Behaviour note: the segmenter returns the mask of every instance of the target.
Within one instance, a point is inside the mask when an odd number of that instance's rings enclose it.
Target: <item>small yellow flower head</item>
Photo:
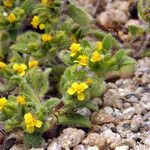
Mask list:
[[[0,61],[0,69],[5,69],[6,68],[6,64]]]
[[[41,3],[45,5],[49,5],[50,4],[52,0],[41,0]]]
[[[88,65],[88,62],[89,58],[85,55],[80,55],[78,58],[79,60],[73,62],[78,62],[79,65],[86,66]]]
[[[43,124],[42,121],[38,120],[37,119],[33,117],[31,113],[26,113],[24,116],[25,123],[26,127],[26,131],[30,133],[33,133],[35,131],[35,127],[40,128],[41,128],[42,124]]]
[[[75,82],[71,85],[72,86],[68,88],[67,92],[70,96],[71,95],[77,94],[77,98],[79,101],[83,101],[85,98],[85,96],[83,92],[86,91],[84,90],[88,88],[88,85],[87,84],[83,82],[84,83],[79,83]]]
[[[23,96],[18,96],[17,99],[17,103],[21,105],[25,105],[26,103],[25,97]]]
[[[38,61],[34,60],[30,61],[28,64],[29,68],[37,67],[38,65]]]
[[[43,34],[41,38],[43,42],[50,42],[52,40],[52,36],[49,34]]]
[[[23,76],[25,73],[26,68],[27,70],[27,66],[24,64],[15,64],[14,63],[13,68],[17,73],[19,76]]]
[[[11,23],[15,22],[17,19],[15,15],[13,14],[15,13],[12,13],[8,15],[7,20]]]
[[[7,99],[5,97],[1,97],[3,98],[0,98],[0,110],[1,112],[7,102]]]
[[[13,0],[4,0],[3,3],[6,7],[10,7],[9,8],[13,6]]]
[[[36,30],[40,22],[40,20],[38,16],[34,16],[32,20],[31,25],[34,27],[32,28],[36,28]]]
[[[77,52],[81,51],[82,48],[81,48],[80,44],[74,43],[70,46],[71,53],[70,56],[73,57],[77,54]]]
[[[103,43],[101,42],[97,42],[96,45],[96,50],[100,51],[100,49],[101,51],[103,47]]]
[[[45,24],[40,24],[39,26],[40,30],[44,30],[45,28]]]
[[[90,78],[88,78],[85,82],[86,84],[90,86],[91,84],[92,86],[93,80]]]
[[[103,57],[103,55],[102,55],[97,51],[95,51],[92,55],[91,60],[90,58],[91,62],[95,63],[101,61]]]

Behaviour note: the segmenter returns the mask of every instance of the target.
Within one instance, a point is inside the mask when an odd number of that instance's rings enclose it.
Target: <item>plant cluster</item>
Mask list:
[[[29,146],[38,147],[42,140],[43,133],[59,124],[91,128],[92,126],[89,118],[77,113],[77,110],[81,108],[87,108],[94,112],[100,108],[92,100],[93,98],[102,96],[106,88],[105,81],[107,79],[115,74],[118,77],[127,77],[133,74],[135,69],[136,61],[128,55],[125,49],[122,49],[119,43],[113,36],[91,26],[94,22],[87,13],[72,2],[59,0],[43,0],[39,1],[27,0],[4,0],[0,2],[0,37],[1,41],[0,50],[0,92],[4,95],[0,99],[0,123],[4,124],[4,128],[7,133],[15,129],[24,130],[24,142]],[[114,48],[117,52],[113,52]]]
[[[131,35],[130,43],[130,47],[131,47],[138,53],[135,56],[137,57],[150,56],[149,46],[150,36],[150,2],[149,0],[145,1],[144,0],[140,0],[137,5],[138,13],[139,18],[143,25],[139,26],[135,25],[130,25],[128,28],[129,32]]]

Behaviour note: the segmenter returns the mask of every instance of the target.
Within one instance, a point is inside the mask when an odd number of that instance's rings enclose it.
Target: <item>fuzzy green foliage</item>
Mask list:
[[[137,51],[140,53],[136,56],[140,57],[145,56],[149,56],[149,48],[148,44],[149,46],[150,34],[150,2],[149,0],[145,1],[143,0],[139,0],[138,3],[138,7],[137,5],[138,11],[138,15],[141,21],[142,23],[143,21],[143,26],[138,26],[132,25],[128,27],[128,29],[132,36],[130,42],[131,44],[132,42],[131,46],[134,45],[136,45],[136,51]]]
[[[92,20],[89,15],[86,15],[88,14],[81,9],[75,5],[74,4],[70,4],[68,7],[68,15],[76,22],[82,26],[87,26],[90,22],[91,24],[91,20]]]
[[[150,1],[149,0],[145,1],[143,0],[139,0],[138,5],[138,13],[140,18],[148,22],[150,22],[150,12],[149,14],[150,6]]]

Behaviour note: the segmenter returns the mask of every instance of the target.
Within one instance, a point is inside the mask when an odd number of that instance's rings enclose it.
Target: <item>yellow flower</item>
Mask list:
[[[3,98],[0,98],[0,110],[1,112],[7,102],[7,99],[5,97],[1,97]]]
[[[96,45],[96,50],[100,51],[100,49],[101,51],[103,47],[103,43],[100,41],[101,42],[97,42]]]
[[[40,128],[41,128],[42,124],[43,124],[42,121],[38,120],[37,119],[33,117],[31,113],[26,113],[24,116],[25,123],[26,127],[26,131],[30,133],[33,133],[35,131],[35,127]]]
[[[85,55],[81,55],[77,58],[80,59],[73,62],[78,62],[79,65],[86,66],[88,65],[88,62],[89,58]]]
[[[49,5],[50,4],[52,0],[41,0],[41,3],[45,5]]]
[[[30,61],[28,64],[29,68],[37,67],[38,65],[38,61],[34,60]]]
[[[19,76],[23,76],[25,73],[26,68],[27,70],[27,66],[24,64],[15,64],[14,63],[13,68],[17,73]]]
[[[6,7],[12,7],[13,5],[13,0],[4,0],[3,3]]]
[[[6,68],[6,64],[0,61],[0,69],[5,69]]]
[[[41,41],[48,42],[52,40],[52,36],[49,34],[43,34],[41,38],[43,40]]]
[[[32,20],[31,25],[34,27],[32,28],[37,28],[38,24],[39,26],[40,20],[38,16],[34,16]]]
[[[90,58],[91,62],[95,63],[96,62],[100,62],[98,61],[102,60],[103,56],[104,55],[102,55],[97,51],[95,51],[92,55],[91,60]]]
[[[90,78],[88,78],[85,82],[86,84],[90,86],[92,84],[93,80]]]
[[[88,88],[88,85],[87,84],[83,82],[84,83],[79,83],[75,82],[73,83],[72,83],[71,87],[68,88],[67,92],[70,96],[71,95],[77,94],[77,99],[81,101],[83,101],[85,98],[85,96],[83,92],[86,91],[84,90]]]
[[[73,57],[77,54],[77,52],[81,51],[82,48],[81,48],[80,44],[74,43],[70,46],[71,53],[70,56]]]
[[[45,28],[45,24],[40,24],[39,26],[40,30],[44,30]]]
[[[15,13],[12,13],[8,15],[7,20],[11,23],[15,22],[17,19],[15,15],[13,14]]]
[[[23,96],[18,96],[17,99],[17,103],[21,105],[25,105],[26,103],[25,97]]]

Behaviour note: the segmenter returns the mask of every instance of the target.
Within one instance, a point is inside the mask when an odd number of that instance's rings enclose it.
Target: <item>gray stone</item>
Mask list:
[[[113,117],[113,116],[108,114],[105,112],[101,110],[101,111],[93,113],[91,117],[92,124],[93,123],[96,125],[101,125],[107,123],[111,123],[118,124],[118,120]]]
[[[59,144],[60,144],[62,148],[69,148],[77,146],[82,140],[85,136],[85,132],[83,130],[79,130],[75,128],[66,128],[68,129],[64,129],[62,134],[57,138],[59,139],[57,139]]]
[[[72,149],[75,150],[86,150],[85,147],[86,146],[81,145],[77,145],[77,146]]]
[[[86,117],[89,117],[91,115],[91,111],[89,109],[85,108],[79,108],[76,112],[76,113]]]
[[[131,129],[133,130],[137,130],[143,123],[143,119],[141,115],[137,115],[133,117],[131,123]]]
[[[107,106],[106,107],[105,106],[103,110],[108,114],[111,115],[113,114],[113,109],[111,107]]]
[[[61,145],[55,141],[54,141],[51,143],[50,144],[47,149],[48,150],[61,150]]]
[[[104,94],[103,99],[103,101],[105,106],[108,106],[120,109],[122,108],[122,104],[119,100],[120,96],[119,92],[118,92],[114,89],[110,89]]]
[[[24,147],[23,146],[15,145],[17,144],[13,145],[10,149],[11,150],[24,150]],[[41,150],[43,150],[42,148]]]
[[[129,148],[129,146],[125,145],[124,146],[120,146],[115,148],[115,150],[128,150]]]
[[[106,145],[106,141],[108,140],[104,139],[106,138],[101,135],[97,133],[90,133],[82,142],[83,144],[92,146],[96,146],[100,149],[104,149]]]
[[[133,107],[129,107],[131,108],[128,108],[124,110],[123,109],[124,119],[131,119],[132,117],[135,113],[135,108]]]

